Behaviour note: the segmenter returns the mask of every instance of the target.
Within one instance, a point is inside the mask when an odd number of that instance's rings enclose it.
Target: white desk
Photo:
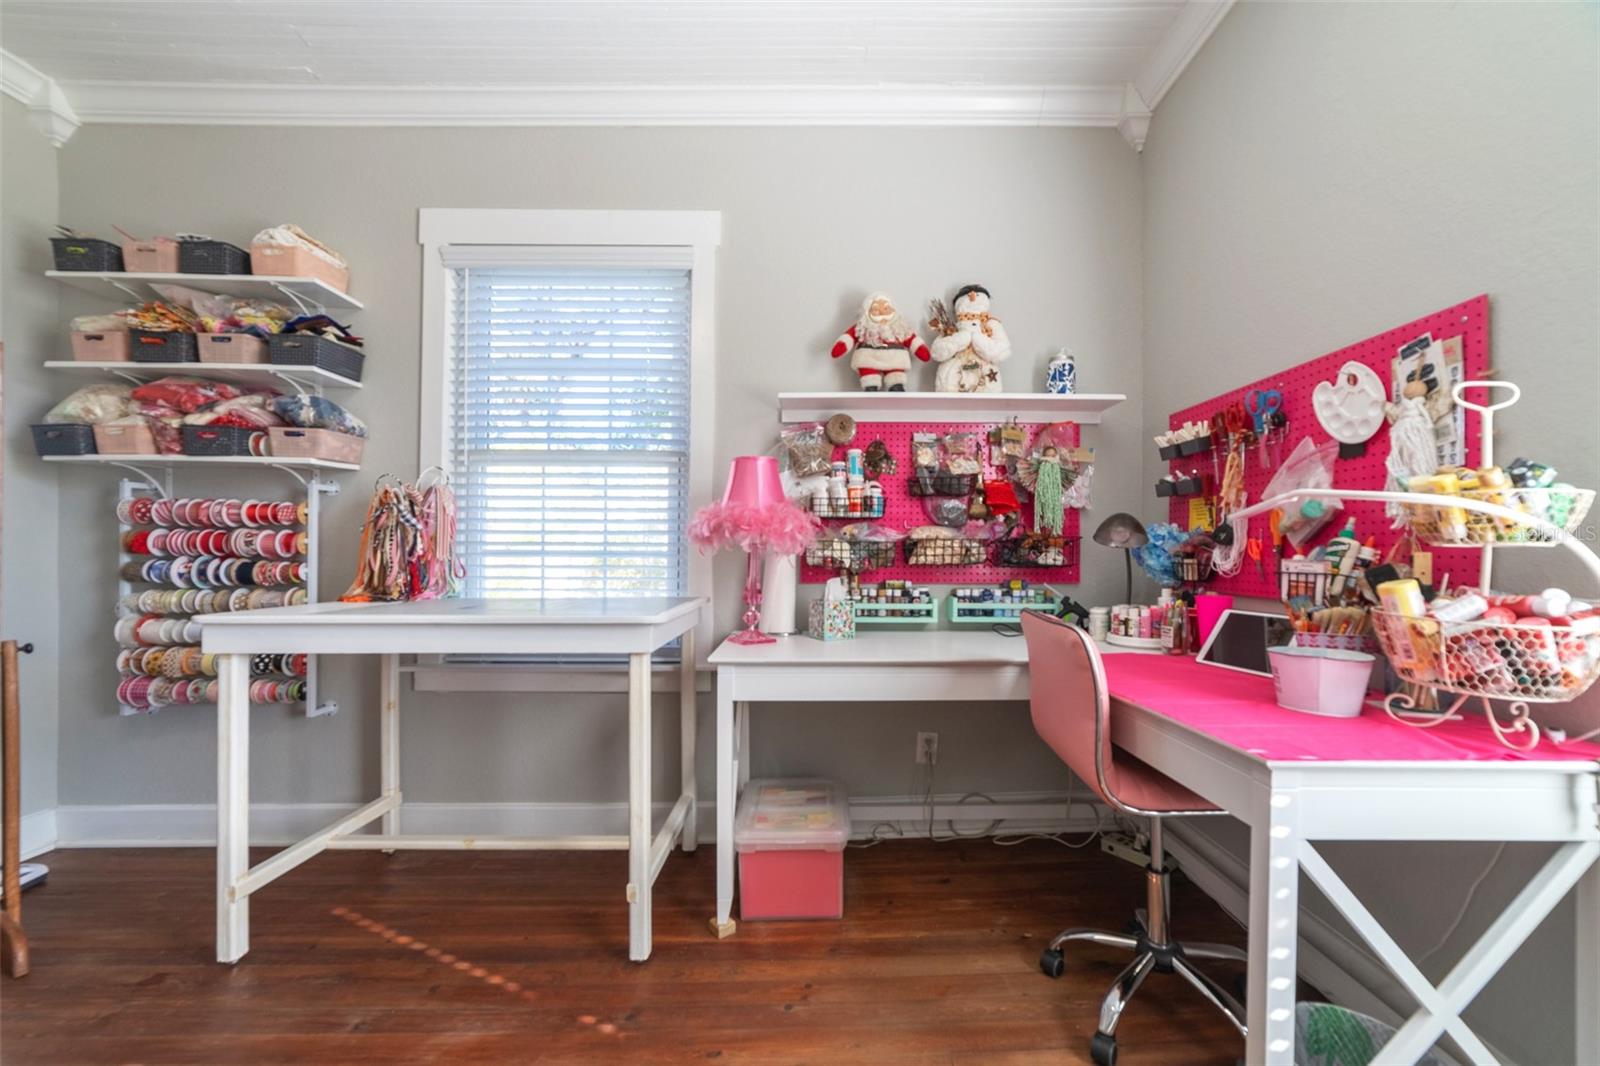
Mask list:
[[[1230,812],[1251,827],[1247,1063],[1290,1066],[1293,1048],[1299,873],[1304,871],[1423,1005],[1376,1061],[1411,1063],[1446,1030],[1477,1064],[1496,1061],[1458,1015],[1571,888],[1578,887],[1579,938],[1574,989],[1581,1049],[1592,1046],[1600,1057],[1600,865],[1600,767],[1591,762],[1519,761],[1388,762],[1268,761],[1147,708],[1119,700],[1113,679],[1113,742]],[[980,631],[915,633],[867,631],[853,640],[823,643],[798,635],[774,645],[721,645],[709,659],[717,670],[717,910],[711,925],[719,937],[733,934],[733,828],[737,792],[748,777],[749,703],[756,701],[880,702],[1028,700],[1027,650],[1022,640]],[[1435,989],[1312,846],[1325,840],[1538,841],[1558,843],[1557,852]],[[1297,731],[1315,730],[1319,720],[1305,715],[1293,725]]]
[[[650,955],[652,885],[676,840],[692,851],[696,842],[694,627],[707,600],[700,598],[630,597],[598,601],[456,600],[385,604],[328,603],[203,616],[202,648],[219,656],[217,961],[237,962],[249,949],[249,895],[325,849],[428,849],[627,850],[629,871],[624,895],[630,909],[630,958],[640,962]],[[626,835],[525,838],[402,835],[399,745],[400,655],[483,654],[614,654],[627,656],[629,683],[629,831]],[[380,797],[251,868],[248,855],[249,655],[313,651],[319,655],[364,654],[380,655]],[[651,836],[651,653],[681,636],[680,713],[683,749],[680,794],[659,834]],[[381,817],[380,834],[355,832]]]

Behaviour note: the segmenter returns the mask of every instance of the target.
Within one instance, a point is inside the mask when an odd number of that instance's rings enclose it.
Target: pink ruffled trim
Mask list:
[[[804,551],[818,536],[822,524],[813,514],[786,503],[757,507],[745,505],[716,503],[705,507],[696,513],[688,527],[689,538],[704,552],[734,547],[750,551],[766,550],[781,554],[797,554]]]

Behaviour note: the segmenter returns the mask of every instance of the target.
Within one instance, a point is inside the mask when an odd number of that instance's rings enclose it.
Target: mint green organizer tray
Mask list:
[[[870,603],[854,603],[852,611],[856,625],[928,625],[938,621],[938,601],[923,603],[884,604]],[[865,613],[877,610],[888,610],[896,612],[897,616],[877,616]]]
[[[953,624],[986,625],[1001,623],[1017,623],[1024,611],[1031,610],[1053,613],[1059,609],[1059,600],[1053,599],[1047,602],[1029,603],[1004,603],[1000,602],[978,603],[965,603],[958,601],[953,595],[948,598],[948,619]]]

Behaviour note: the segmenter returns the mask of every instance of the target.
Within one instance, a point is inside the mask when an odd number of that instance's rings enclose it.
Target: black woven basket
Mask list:
[[[365,355],[361,349],[313,334],[292,333],[271,335],[268,339],[269,362],[273,364],[311,366],[357,381],[361,379]]]
[[[811,497],[811,512],[819,518],[832,519],[849,519],[880,518],[884,515],[885,500],[882,495],[868,496],[862,499],[858,508],[854,510],[849,509],[848,501],[836,502],[830,499],[826,494],[818,493]]]
[[[980,565],[987,563],[987,544],[981,540],[965,538],[909,538],[904,541],[905,547],[905,560],[908,565],[927,566],[947,566]]]
[[[102,239],[92,238],[51,238],[55,269],[65,271],[122,272],[124,267],[120,245]]]
[[[58,424],[35,424],[31,427],[37,454],[41,456],[98,454],[92,426],[79,424]]]
[[[233,426],[199,425],[184,425],[182,429],[183,454],[193,456],[247,456],[266,453],[266,434],[264,430]],[[257,437],[262,438],[259,449],[252,450],[252,440]]]
[[[251,273],[250,259],[248,251],[227,242],[214,240],[196,241],[182,240],[178,246],[180,272],[190,274],[246,275]]]
[[[188,332],[130,329],[130,355],[133,361],[153,363],[176,363],[199,362],[198,346],[195,334]]]
[[[806,550],[805,560],[808,565],[857,572],[890,566],[894,564],[896,541],[848,541],[841,538],[826,538],[815,542]]]
[[[976,489],[977,474],[956,474],[926,470],[915,472],[908,480],[907,488],[909,495],[921,497],[936,496],[968,496]]]
[[[1061,567],[1074,565],[1077,561],[1078,551],[1078,538],[1052,536],[1044,534],[1026,534],[1022,536],[1002,539],[994,542],[994,562],[996,566],[1015,567]]]

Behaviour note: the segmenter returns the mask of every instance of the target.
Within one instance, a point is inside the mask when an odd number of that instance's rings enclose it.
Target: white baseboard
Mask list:
[[[407,803],[402,807],[402,824],[407,834],[544,836],[620,834],[626,832],[626,803]],[[216,828],[216,806],[209,804],[65,806],[47,812],[51,817],[50,846],[66,848],[214,846]],[[998,815],[1010,815],[999,832],[1084,832],[1097,825],[1097,810],[1079,800],[1070,814],[1062,793],[994,793],[995,805],[961,802],[958,794],[935,796],[935,833],[948,834],[945,818],[960,815],[956,827],[965,833],[983,829]],[[358,804],[257,804],[251,806],[250,835],[252,845],[284,845],[297,841],[355,809]],[[893,826],[879,832],[911,838],[926,834],[927,825],[921,796],[851,797],[857,837],[865,840],[876,826]],[[701,800],[698,837],[707,843],[715,839],[716,801]],[[669,801],[654,804],[658,824],[672,808]]]
[[[21,859],[29,859],[58,847],[57,816],[57,809],[51,808],[22,815],[20,819],[19,850]]]

